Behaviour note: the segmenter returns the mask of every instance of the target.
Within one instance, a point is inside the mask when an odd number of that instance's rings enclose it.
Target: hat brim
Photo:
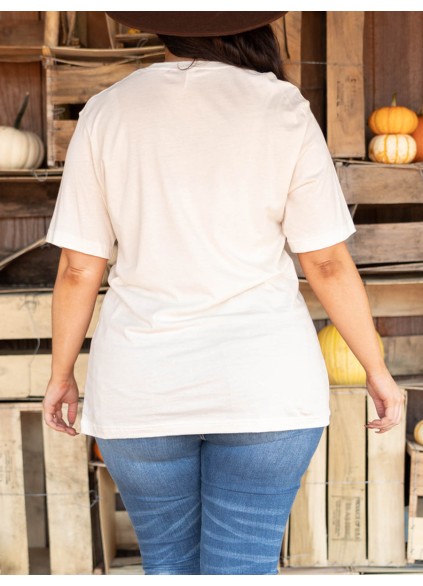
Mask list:
[[[126,11],[122,12],[106,12],[110,17],[120,23],[143,32],[179,36],[192,36],[196,37],[207,36],[219,36],[236,34],[261,27],[285,15],[287,11],[281,12],[262,12],[226,11],[218,12],[196,11],[136,11]]]

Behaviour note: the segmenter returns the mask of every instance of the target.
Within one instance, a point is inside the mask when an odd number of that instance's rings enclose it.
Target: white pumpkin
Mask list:
[[[37,169],[44,159],[45,150],[44,145],[39,136],[33,132],[29,131],[23,131],[13,127],[4,126],[0,126],[0,170]]]
[[[394,164],[404,164],[412,162],[415,158],[417,153],[417,146],[416,142],[412,136],[407,134],[382,134],[373,137],[369,144],[369,157],[372,161],[376,162]]]

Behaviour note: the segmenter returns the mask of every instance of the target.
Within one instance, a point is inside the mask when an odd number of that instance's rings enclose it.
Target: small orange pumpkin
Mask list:
[[[397,105],[396,94],[394,92],[392,99],[391,105],[380,108],[372,112],[368,120],[368,124],[373,133],[377,135],[384,134],[412,134],[416,129],[418,125],[418,118],[416,113],[409,108]]]
[[[404,164],[411,163],[415,159],[417,149],[416,142],[411,135],[405,134],[384,134],[375,136],[371,140],[368,149],[370,160],[381,163],[394,164]]]
[[[98,446],[97,442],[94,439],[93,444],[93,446],[92,447],[94,459],[101,460],[99,461],[104,462],[102,455]]]
[[[414,160],[416,162],[423,162],[423,104],[418,114],[418,125],[416,129],[412,134],[412,136],[416,142],[417,148],[417,152],[416,156]]]

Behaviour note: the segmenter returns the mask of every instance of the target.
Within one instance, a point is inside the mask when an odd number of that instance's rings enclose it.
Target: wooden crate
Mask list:
[[[22,399],[28,397],[43,397],[49,379],[51,362],[51,350],[37,350],[37,340],[43,341],[51,339],[51,313],[52,291],[28,291],[22,292],[0,292],[0,343],[9,345],[0,352],[0,399]],[[393,279],[368,277],[363,280],[370,300],[371,309],[373,317],[398,316],[406,316],[410,317],[423,315],[423,279],[414,278],[402,279]],[[420,356],[422,341],[421,336],[387,336],[383,338],[387,349],[388,365],[396,375],[418,375],[421,368]],[[300,290],[306,302],[313,320],[327,320],[328,316],[306,281],[300,281]],[[88,350],[81,350],[76,363],[75,374],[81,395],[83,395],[88,361]],[[88,341],[92,337],[107,287],[102,287],[98,295],[92,319],[86,337]],[[23,340],[33,345],[24,349],[10,349],[11,342]]]
[[[160,59],[163,55],[163,45],[128,49],[79,49],[64,47],[44,48],[44,59],[46,95],[47,143],[47,167],[63,166],[68,145],[77,123],[79,113],[89,98],[124,78],[140,68]]]
[[[405,165],[392,165],[367,162],[358,163],[337,159],[335,163],[337,174],[347,202],[351,207],[357,231],[348,241],[348,248],[361,273],[400,272],[423,272],[423,193],[422,184],[423,162]]]
[[[409,563],[413,563],[417,560],[423,561],[423,446],[411,440],[407,440],[407,451],[411,459],[410,475],[409,502],[408,531],[407,560]]]
[[[374,406],[364,387],[331,387],[331,422],[325,433],[304,477],[290,516],[284,565],[292,567],[363,566],[405,566],[404,505],[405,425],[405,415],[401,424],[389,432],[380,436],[364,427],[365,422],[375,417]]]
[[[128,514],[122,502],[118,489],[106,467],[101,461],[92,460],[89,466],[95,470],[96,491],[99,499],[98,519],[101,541],[101,561],[95,569],[95,573],[101,573],[108,574],[113,573],[113,568],[121,566],[125,563],[125,558],[118,560],[118,552],[126,552],[126,563],[136,564],[139,568],[141,559],[137,538]],[[128,559],[128,553],[131,553],[131,560]]]
[[[51,367],[51,313],[52,291],[29,291],[13,293],[6,292],[0,293],[0,343],[7,345],[0,353],[0,399],[23,399],[27,397],[43,397],[50,377]],[[88,349],[82,349],[75,364],[75,377],[82,397],[83,396],[88,362]],[[92,338],[97,322],[104,295],[104,287],[98,295],[93,315],[85,340]],[[15,340],[17,349],[10,347]],[[48,349],[38,347],[41,342]]]
[[[44,423],[42,416],[42,406],[40,402],[0,403],[0,574],[31,574],[31,550],[47,548],[49,559],[49,574],[91,574],[93,569],[91,527],[91,515],[88,470],[87,437],[83,434],[73,437],[54,431]]]

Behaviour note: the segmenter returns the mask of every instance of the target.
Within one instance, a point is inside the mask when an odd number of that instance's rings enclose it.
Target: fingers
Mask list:
[[[403,403],[402,402],[392,407],[388,408],[384,417],[379,418],[381,419],[376,419],[370,422],[365,426],[369,429],[375,429],[377,433],[384,433],[390,430],[401,422],[403,411],[402,407]]]
[[[47,425],[53,429],[57,431],[66,433],[73,436],[78,435],[78,433],[71,425],[67,425],[63,419],[62,410],[62,403],[53,404],[43,401],[43,408],[44,420]],[[73,424],[75,420],[76,414],[77,405],[70,404],[68,410],[68,415],[69,423]],[[71,412],[72,417],[75,409],[75,415],[72,422],[69,418],[69,409]]]

